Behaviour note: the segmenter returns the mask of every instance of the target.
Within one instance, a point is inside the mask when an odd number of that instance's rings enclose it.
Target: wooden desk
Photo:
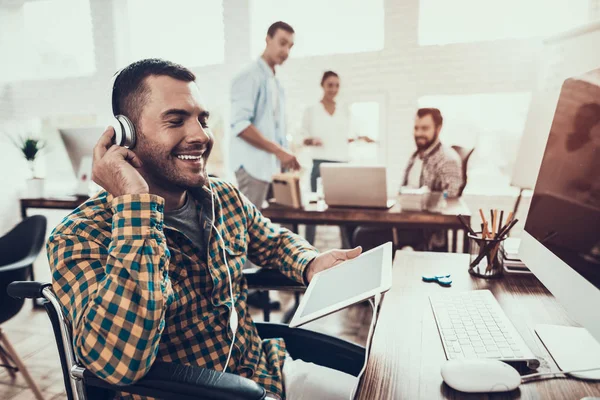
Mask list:
[[[460,393],[444,384],[439,370],[446,359],[428,298],[431,293],[451,291],[456,292],[478,289],[490,289],[533,353],[542,361],[538,372],[558,371],[557,367],[534,331],[535,324],[575,325],[555,299],[534,276],[507,275],[497,280],[486,280],[472,277],[467,273],[468,254],[454,254],[406,252],[399,251],[395,256],[392,289],[385,295],[373,338],[371,354],[359,393],[358,399],[485,399],[580,399],[587,396],[600,396],[600,384],[572,379],[557,379],[527,383],[512,392],[489,395]],[[451,288],[444,288],[435,283],[426,283],[421,281],[421,275],[442,272],[452,274],[453,283]]]
[[[21,216],[24,220],[27,216],[27,211],[29,208],[46,209],[59,209],[72,210],[76,208],[85,201],[87,200],[88,196],[68,196],[61,198],[21,198],[20,201]],[[43,308],[43,302],[39,299],[33,301],[34,308]],[[30,271],[30,276],[32,281],[35,281],[34,269],[32,267]]]
[[[70,197],[58,198],[24,198],[20,199],[21,215],[23,219],[27,217],[27,209],[30,208],[53,209],[63,209],[72,210],[76,208],[81,204],[87,200],[88,196],[68,196]]]
[[[447,207],[441,213],[425,212],[402,211],[398,203],[390,209],[361,208],[349,207],[329,207],[323,202],[312,204],[300,209],[296,209],[272,204],[262,210],[263,214],[274,222],[288,224],[343,225],[367,225],[394,228],[395,227],[441,229],[453,230],[453,238],[450,251],[457,252],[457,232],[464,229],[456,216],[460,214],[464,215],[468,223],[470,223],[470,211],[462,199],[449,199]],[[467,236],[465,233],[463,243],[463,251],[467,252],[468,246]]]

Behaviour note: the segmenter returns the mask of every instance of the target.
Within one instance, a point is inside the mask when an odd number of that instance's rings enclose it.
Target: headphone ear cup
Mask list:
[[[115,117],[122,129],[122,141],[119,145],[129,149],[134,149],[136,142],[136,135],[135,128],[132,122],[126,116],[122,115],[118,115]]]
[[[112,118],[111,125],[112,126],[115,133],[115,135],[113,138],[113,143],[119,146],[123,146],[124,140],[124,135],[123,128],[121,124],[117,118]]]

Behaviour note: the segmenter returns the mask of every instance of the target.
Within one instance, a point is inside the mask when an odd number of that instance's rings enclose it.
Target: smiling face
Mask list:
[[[322,85],[324,93],[324,97],[328,100],[333,101],[337,95],[339,91],[340,87],[340,82],[339,77],[335,76],[330,76],[323,81]]]
[[[149,184],[168,190],[179,190],[202,186],[207,180],[206,164],[212,148],[214,139],[207,125],[208,114],[201,102],[198,88],[195,82],[186,82],[166,76],[149,76],[144,81],[150,91],[141,113],[137,127],[139,140],[134,151],[143,163],[142,174]]]
[[[417,146],[418,150],[422,151],[428,149],[438,138],[441,126],[437,127],[433,119],[432,115],[429,114],[422,117],[417,116],[415,120],[414,133],[415,142]]]

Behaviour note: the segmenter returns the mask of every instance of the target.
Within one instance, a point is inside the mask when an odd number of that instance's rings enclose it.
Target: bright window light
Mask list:
[[[421,97],[418,101],[419,107],[435,107],[440,109],[443,117],[443,126],[440,136],[441,141],[447,145],[458,145],[476,150],[469,161],[469,185],[472,181],[480,178],[483,184],[487,184],[491,181],[496,183],[507,182],[512,174],[512,170],[524,128],[531,100],[531,92],[512,92],[508,93],[491,93],[460,95],[433,95]],[[500,176],[502,180],[493,180]]]
[[[460,43],[531,37],[543,37],[559,33],[588,22],[589,14],[589,0],[559,0],[550,2],[546,0],[507,0],[503,1],[485,0],[420,0],[419,21],[419,45],[441,45],[453,43]]]
[[[251,47],[252,55],[258,57],[264,49],[267,30],[272,23],[280,20],[288,23],[295,29],[295,44],[289,57],[299,57],[332,54],[365,52],[382,50],[384,43],[384,0],[374,0],[367,2],[363,0],[305,0],[301,1],[293,0],[251,0]]]
[[[24,43],[21,50],[19,66],[24,69],[17,72],[16,79],[42,79],[92,75],[95,71],[94,47],[89,0],[41,0],[25,2],[23,6],[23,25]]]
[[[129,46],[125,53],[125,60],[120,60],[123,65],[145,58],[163,58],[190,67],[196,67],[209,65],[220,64],[224,62],[224,38],[223,5],[221,0],[171,0],[167,1],[147,0],[127,0],[127,9]]]
[[[373,163],[377,162],[378,158],[380,123],[381,116],[379,103],[375,102],[358,102],[350,104],[350,111],[351,113],[353,136],[366,136],[378,142],[372,143],[366,143],[362,141],[356,141],[350,144],[350,161],[358,163]]]

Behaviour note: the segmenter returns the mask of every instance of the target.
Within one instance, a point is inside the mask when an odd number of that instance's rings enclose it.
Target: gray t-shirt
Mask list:
[[[176,229],[181,232],[195,244],[200,250],[201,259],[205,258],[206,245],[204,242],[204,232],[201,226],[199,213],[195,202],[190,194],[188,192],[184,206],[176,210],[165,212],[164,217],[164,223],[168,226]]]

